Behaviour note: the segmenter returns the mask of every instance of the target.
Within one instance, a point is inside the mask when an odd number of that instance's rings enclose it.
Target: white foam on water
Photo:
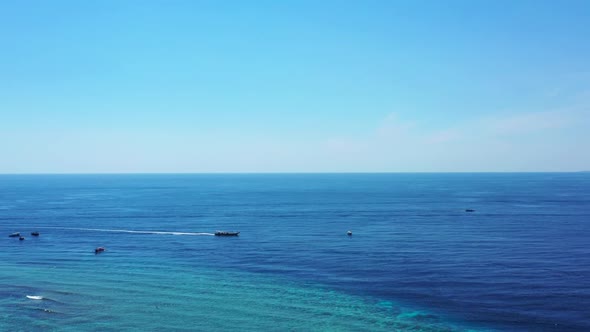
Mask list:
[[[109,232],[127,233],[144,234],[169,235],[174,235],[197,236],[214,236],[214,233],[198,232],[178,232],[166,231],[136,230],[114,229],[107,229],[85,228],[80,228],[58,227],[39,227],[37,228],[48,229],[75,230],[84,231]]]

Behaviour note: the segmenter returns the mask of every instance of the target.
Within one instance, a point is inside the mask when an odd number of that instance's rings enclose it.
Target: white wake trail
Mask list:
[[[37,227],[43,229],[48,229],[71,230],[87,231],[106,232],[126,233],[145,234],[170,235],[202,236],[214,236],[214,233],[198,232],[182,232],[162,231],[140,230],[111,229],[84,228],[62,227]]]

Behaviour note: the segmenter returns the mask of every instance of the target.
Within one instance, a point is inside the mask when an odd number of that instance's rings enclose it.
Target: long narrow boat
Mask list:
[[[10,237],[20,237],[20,233],[18,232],[14,233],[13,233],[8,236]]]
[[[216,236],[238,236],[240,232],[221,231],[216,231],[214,234]]]

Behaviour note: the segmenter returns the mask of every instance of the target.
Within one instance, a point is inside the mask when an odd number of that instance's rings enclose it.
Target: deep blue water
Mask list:
[[[100,175],[0,175],[0,249],[0,330],[51,331],[185,330],[414,331],[497,330],[502,331],[590,331],[590,173],[537,173],[533,174],[352,174]],[[209,234],[217,230],[240,230],[238,238],[220,238]],[[18,230],[26,236],[24,241],[6,236]],[[92,252],[99,245],[108,249],[98,256]],[[33,229],[42,232],[38,239],[28,235]],[[29,300],[26,295],[44,296],[45,300]],[[176,235],[156,232],[198,233]]]

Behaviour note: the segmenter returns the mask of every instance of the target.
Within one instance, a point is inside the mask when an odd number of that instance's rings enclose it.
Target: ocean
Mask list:
[[[0,293],[0,331],[590,331],[590,173],[488,173],[408,174],[165,174],[111,175],[0,175]],[[238,237],[212,236],[216,230],[241,231]],[[20,231],[25,240],[7,236]],[[93,250],[100,245],[107,249],[99,255]],[[31,231],[40,231],[40,237],[30,236]]]

